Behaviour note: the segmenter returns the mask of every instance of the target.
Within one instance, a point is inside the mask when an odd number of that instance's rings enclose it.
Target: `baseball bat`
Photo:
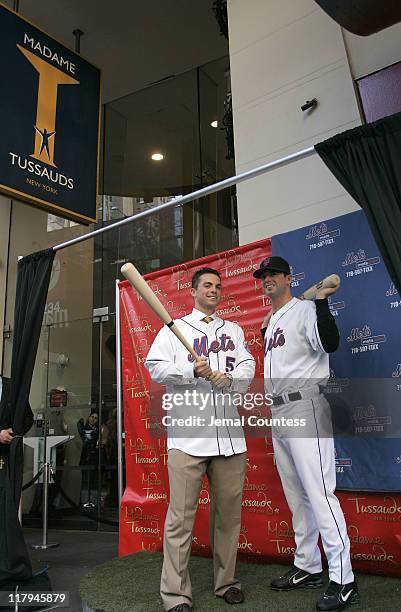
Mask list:
[[[175,324],[171,316],[139,272],[132,263],[126,263],[121,267],[121,271],[125,278],[129,281],[132,286],[153,311],[174,334],[192,356],[195,360],[199,360],[199,356],[183,335]]]
[[[340,285],[340,278],[337,274],[333,274],[326,277],[314,285],[309,288],[297,298],[301,300],[307,299],[305,300],[313,300],[320,289],[325,288],[334,288],[334,286],[337,290]]]

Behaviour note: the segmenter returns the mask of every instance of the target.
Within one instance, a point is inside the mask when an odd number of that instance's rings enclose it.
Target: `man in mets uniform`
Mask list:
[[[273,442],[275,458],[285,495],[291,511],[296,545],[294,564],[290,571],[271,582],[272,590],[284,591],[300,588],[319,588],[322,584],[322,563],[318,540],[320,534],[329,567],[329,586],[317,602],[317,610],[331,612],[343,610],[346,606],[359,602],[359,596],[350,561],[350,545],[343,513],[335,493],[336,484],[335,455],[329,404],[321,392],[321,388],[329,378],[329,354],[338,348],[339,334],[333,317],[329,310],[327,298],[336,289],[326,288],[319,291],[314,302],[295,298],[291,292],[291,271],[288,262],[280,257],[273,256],[263,260],[254,276],[262,279],[264,291],[271,301],[272,310],[261,325],[264,338],[264,368],[265,390],[273,395],[272,417],[305,418],[308,432],[273,427]]]

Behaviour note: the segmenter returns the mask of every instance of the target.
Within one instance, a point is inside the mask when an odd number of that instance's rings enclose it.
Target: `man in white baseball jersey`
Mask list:
[[[192,591],[188,568],[191,549],[191,536],[204,474],[208,477],[213,504],[212,531],[211,535],[214,564],[214,593],[230,604],[242,603],[244,599],[241,586],[235,576],[235,569],[241,517],[242,492],[246,468],[246,445],[242,428],[237,423],[238,413],[235,405],[227,404],[226,392],[246,391],[254,375],[255,363],[246,346],[242,329],[235,323],[223,320],[216,315],[215,311],[221,299],[221,277],[215,269],[203,268],[193,275],[191,294],[194,299],[194,309],[190,314],[174,322],[199,355],[196,362],[166,326],[161,329],[150,349],[145,364],[153,380],[165,385],[172,402],[167,418],[168,434],[168,466],[170,490],[170,500],[164,531],[164,560],[161,581],[161,596],[165,610],[172,612],[185,612],[192,609]],[[193,426],[180,427],[179,423],[185,421],[185,417],[193,418]],[[184,406],[179,399],[188,392]]]
[[[339,334],[333,317],[329,310],[327,298],[336,289],[326,288],[319,291],[314,302],[291,297],[292,276],[288,262],[280,257],[273,256],[263,260],[254,276],[262,279],[265,292],[271,301],[272,310],[261,325],[264,338],[264,367],[265,389],[273,395],[272,417],[303,417],[308,422],[308,433],[283,431],[273,428],[273,442],[275,458],[285,495],[292,514],[296,546],[294,565],[287,573],[271,582],[271,589],[284,591],[300,588],[319,588],[322,584],[322,564],[318,540],[320,534],[329,567],[329,586],[317,602],[317,610],[331,612],[342,610],[349,604],[359,603],[359,596],[350,561],[350,545],[344,516],[334,491],[336,487],[335,456],[329,404],[321,392],[321,387],[329,378],[329,354],[338,348]]]

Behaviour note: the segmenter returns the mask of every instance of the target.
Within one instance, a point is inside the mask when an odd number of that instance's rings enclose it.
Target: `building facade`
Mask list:
[[[74,30],[82,30],[81,53],[103,70],[103,92],[97,225],[86,227],[0,195],[0,361],[2,373],[9,374],[11,360],[17,257],[58,244],[231,176],[308,147],[364,122],[363,101],[359,94],[361,80],[401,61],[401,24],[364,39],[344,31],[311,0],[231,0],[227,2],[229,40],[222,35],[213,11],[213,2],[160,1],[151,10],[142,3],[123,1],[114,12],[106,0],[72,4],[64,1],[44,0],[40,4],[27,0],[18,3],[21,14],[74,49]],[[117,515],[115,413],[115,281],[122,263],[130,259],[145,273],[356,210],[357,206],[315,155],[187,206],[171,208],[59,252],[55,260],[31,392],[31,403],[37,418],[33,435],[42,436],[45,420],[53,434],[74,436],[57,455],[58,482],[76,507],[70,505],[54,488],[52,499],[53,524],[102,528],[101,517],[114,521]],[[41,488],[31,487],[24,496],[25,519],[35,521],[41,505]],[[78,513],[84,503],[96,509],[98,521],[88,521]],[[90,464],[84,456],[85,434],[95,448]],[[98,414],[98,423],[92,435],[87,424],[91,412]],[[34,474],[31,455],[27,452],[26,481]],[[304,113],[300,106],[315,97],[318,106]],[[96,309],[108,306],[108,314],[102,321],[96,315]],[[57,406],[56,390],[69,398]],[[81,420],[89,433],[82,434]],[[231,104],[233,128],[230,132]]]

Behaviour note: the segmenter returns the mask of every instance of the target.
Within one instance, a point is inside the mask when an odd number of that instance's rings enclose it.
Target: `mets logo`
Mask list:
[[[195,338],[193,342],[193,347],[195,351],[199,356],[203,356],[208,357],[210,353],[218,353],[221,351],[225,352],[235,350],[235,345],[231,337],[226,334],[222,334],[218,340],[212,341],[209,348],[208,345],[208,340],[206,336],[202,336],[201,338]],[[188,353],[188,361],[193,362],[195,361],[194,357]]]
[[[401,363],[399,363],[396,368],[394,372],[392,373],[392,377],[395,378],[401,378]]]
[[[285,344],[285,338],[283,330],[281,328],[277,328],[274,333],[271,337],[268,342],[266,340],[265,345],[265,357],[269,351],[271,351],[276,348],[281,347]]]
[[[391,297],[398,294],[398,292],[393,282],[392,281],[389,288],[386,292],[386,297]]]
[[[359,249],[356,254],[354,251],[348,253],[342,263],[342,266],[347,266],[364,261],[366,258],[366,253],[363,249]]]
[[[327,226],[324,222],[319,225],[312,226],[310,229],[308,234],[306,235],[306,239],[317,238],[327,233]]]
[[[347,342],[354,342],[358,340],[362,340],[371,337],[372,333],[370,327],[366,324],[362,329],[358,328],[353,328],[350,334],[347,338]]]
[[[341,264],[344,267],[355,265],[356,267],[367,266],[367,265],[371,266],[376,265],[380,263],[380,257],[377,256],[368,258],[365,250],[361,248],[357,252],[353,251],[347,253],[344,259]]]

